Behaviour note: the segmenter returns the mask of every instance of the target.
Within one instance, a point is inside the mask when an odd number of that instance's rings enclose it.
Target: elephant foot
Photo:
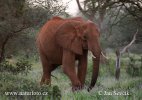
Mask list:
[[[82,90],[83,88],[82,84],[81,86],[73,86],[72,89],[73,92]]]
[[[77,83],[72,86],[72,90],[73,92],[78,91],[83,89],[83,86],[80,82],[80,81],[77,82],[75,82]]]
[[[45,85],[50,85],[51,84],[51,80],[50,79],[43,76],[41,80],[40,85],[47,84]]]

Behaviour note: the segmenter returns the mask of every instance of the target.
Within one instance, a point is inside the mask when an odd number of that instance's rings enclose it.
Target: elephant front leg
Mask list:
[[[82,89],[84,86],[85,80],[87,68],[87,57],[88,51],[86,50],[84,50],[83,55],[81,55],[79,59],[78,72],[78,77],[82,85]]]
[[[75,54],[74,53],[70,51],[64,50],[63,53],[63,58],[62,62],[63,68],[64,73],[69,77],[72,83],[72,90],[75,91],[80,89],[81,85],[81,84],[77,76],[75,68]]]

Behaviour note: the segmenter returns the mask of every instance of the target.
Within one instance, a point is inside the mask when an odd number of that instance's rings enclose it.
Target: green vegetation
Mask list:
[[[60,100],[61,96],[61,92],[58,87],[58,86],[55,85],[51,87],[52,86],[43,85],[45,86],[40,86],[38,82],[30,76],[34,76],[33,74],[31,75],[29,74],[33,72],[32,68],[31,70],[31,65],[28,61],[24,60],[20,60],[15,64],[17,65],[12,65],[10,62],[6,61],[2,62],[0,66],[0,67],[4,69],[1,69],[0,78],[0,98],[3,100],[8,100],[12,98],[12,100],[20,100],[18,99],[27,100],[48,100],[46,99]],[[28,76],[25,76],[26,75]],[[55,98],[57,99],[54,99]]]
[[[122,64],[120,80],[119,81],[115,79],[114,75],[115,65],[114,59],[113,58],[109,61],[108,65],[102,64],[101,64],[100,68],[100,72],[98,80],[96,85],[90,93],[85,89],[83,91],[74,93],[68,92],[65,93],[64,91],[65,89],[59,83],[59,88],[60,86],[63,92],[63,100],[96,100],[140,100],[142,99],[141,92],[142,94],[141,88],[142,90],[142,76],[136,77],[132,77],[128,75],[126,71],[126,67],[129,65],[126,63],[130,61],[128,60],[123,60],[123,64]],[[99,95],[100,90],[101,92],[104,91],[111,92],[115,91],[120,92],[127,92],[130,94],[128,95]],[[90,62],[89,65],[86,81],[86,84],[88,87],[90,79],[89,78],[91,74],[91,69],[90,71],[92,65]],[[124,57],[124,59],[128,59],[128,57]],[[63,84],[67,84],[65,83],[60,83]]]
[[[135,76],[142,76],[142,57],[140,58],[136,58],[134,55],[133,57],[129,57],[130,61],[128,67],[127,65],[127,70],[126,70],[128,74],[134,77]]]
[[[114,75],[116,74],[114,73],[115,67],[115,61],[113,55],[112,58],[108,60],[107,64],[101,64],[100,69],[99,77],[97,83],[95,87],[92,91],[88,92],[87,89],[88,84],[89,86],[90,80],[92,65],[91,59],[89,57],[87,74],[86,78],[85,87],[82,91],[76,92],[73,93],[71,89],[71,85],[70,81],[67,76],[63,73],[61,67],[58,68],[51,74],[56,77],[52,77],[52,81],[51,86],[40,86],[39,84],[42,73],[42,69],[41,65],[39,61],[38,62],[30,59],[28,59],[32,65],[32,69],[28,72],[26,76],[20,72],[17,74],[13,74],[5,71],[0,73],[0,97],[4,99],[1,100],[6,100],[9,98],[13,98],[13,100],[20,98],[24,100],[38,100],[42,99],[47,100],[56,100],[60,99],[65,100],[121,100],[141,100],[142,98],[141,93],[142,95],[142,79],[140,75],[138,76],[133,76],[133,77],[127,73],[127,67],[131,67],[128,64],[133,62],[126,56],[123,57],[122,64],[120,80],[119,81],[115,79]],[[38,95],[24,96],[23,95],[17,96],[7,96],[6,97],[5,92],[26,92],[24,91],[30,92],[32,91],[37,92],[46,92],[49,94],[45,96]],[[125,94],[121,95],[114,95],[108,94],[114,92],[122,92]],[[138,55],[135,55],[137,59],[142,58]],[[23,64],[24,63],[19,64],[22,66]],[[104,94],[106,90],[107,94]],[[124,95],[128,93],[130,95]]]
[[[20,59],[15,63],[10,62],[12,63],[9,62],[11,61],[5,60],[4,61],[0,63],[0,72],[10,72],[14,74],[22,73],[27,74],[29,74],[27,73],[31,70],[31,66],[32,66],[28,60],[24,59]]]

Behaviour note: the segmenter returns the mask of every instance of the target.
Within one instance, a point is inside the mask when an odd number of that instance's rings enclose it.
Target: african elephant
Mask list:
[[[71,81],[72,85],[72,91],[83,88],[85,80],[86,73],[87,67],[87,60],[88,50],[92,52],[93,56],[92,58],[93,62],[93,70],[91,83],[88,89],[89,90],[91,90],[94,86],[96,82],[98,76],[100,57],[101,51],[99,41],[99,36],[100,34],[96,26],[93,22],[84,20],[80,17],[78,17],[67,19],[63,19],[59,17],[54,17],[46,23],[41,29],[37,37],[37,46],[39,50],[41,60],[43,68],[43,75],[41,80],[41,84],[50,84],[51,82],[51,73],[57,66],[62,65],[63,72],[68,76]],[[78,67],[77,72],[75,66],[75,61],[78,60]]]

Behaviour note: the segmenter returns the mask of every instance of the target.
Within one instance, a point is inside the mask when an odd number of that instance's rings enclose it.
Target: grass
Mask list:
[[[109,65],[101,64],[100,68],[100,72],[95,88],[94,88],[89,92],[88,93],[87,89],[83,89],[82,91],[76,92],[73,93],[71,89],[71,85],[70,81],[66,75],[63,72],[60,66],[59,68],[58,68],[51,74],[55,76],[56,77],[52,77],[52,81],[51,85],[54,86],[56,86],[57,85],[61,91],[61,96],[62,94],[61,100],[142,100],[142,78],[141,76],[137,77],[133,77],[129,76],[126,72],[126,69],[127,63],[125,64],[124,62],[128,62],[128,60],[127,56],[124,56],[122,61],[123,61],[121,72],[120,80],[119,81],[114,78],[114,72],[115,64],[113,58],[115,56],[113,56],[111,61],[112,61]],[[9,83],[3,82],[5,81],[0,80],[0,85],[3,84],[5,84],[4,89],[6,90],[7,87],[12,86],[11,88],[17,88],[17,86],[13,80],[20,81],[21,84],[28,84],[24,81],[21,80],[33,81],[32,82],[32,84],[37,84],[30,89],[35,89],[36,86],[38,87],[39,85],[40,79],[42,74],[42,70],[41,63],[36,61],[31,60],[32,65],[33,69],[27,76],[21,76],[23,75],[15,76],[10,76],[10,75],[6,73],[6,80],[9,80]],[[88,64],[88,68],[87,73],[85,85],[86,88],[89,84],[91,79],[91,75],[92,71],[91,70],[92,64],[90,61],[92,60],[89,60]],[[104,92],[104,91],[112,93],[113,91],[120,92],[127,92],[131,95],[108,95],[102,94],[104,95],[99,95],[100,90],[101,91]],[[5,96],[4,95],[2,100],[7,100]],[[3,89],[1,88],[0,88],[1,91]],[[40,89],[41,88],[36,88],[36,89]],[[139,57],[138,55],[137,58]]]

